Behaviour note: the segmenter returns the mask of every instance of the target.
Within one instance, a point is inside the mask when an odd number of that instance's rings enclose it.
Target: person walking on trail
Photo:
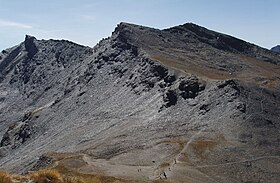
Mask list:
[[[165,172],[163,172],[163,174],[165,178],[166,180],[167,178],[167,176]]]

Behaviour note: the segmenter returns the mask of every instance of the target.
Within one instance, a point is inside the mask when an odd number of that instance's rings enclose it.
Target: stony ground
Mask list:
[[[113,176],[132,181],[146,181],[163,180],[173,182],[280,182],[280,138],[279,134],[280,124],[280,55],[230,36],[218,33],[193,24],[187,24],[164,30],[160,30],[124,23],[120,23],[110,37],[101,41],[93,48],[86,47],[64,40],[38,40],[31,36],[26,36],[25,41],[19,45],[0,52],[0,134],[2,138],[0,152],[0,167],[9,171],[20,173],[48,166],[63,166],[81,173]],[[52,153],[61,154],[62,158],[54,160]],[[71,159],[65,153],[75,154]]]

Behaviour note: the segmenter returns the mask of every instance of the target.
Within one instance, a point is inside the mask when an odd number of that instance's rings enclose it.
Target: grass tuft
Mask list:
[[[82,174],[78,173],[76,174],[73,172],[62,172],[58,170],[54,169],[43,169],[41,170],[35,171],[23,176],[18,175],[14,175],[1,171],[0,172],[0,183],[24,183],[28,182],[37,183],[124,183],[124,181],[111,177]]]
[[[43,169],[44,170],[40,170],[36,172],[31,173],[29,177],[31,180],[37,183],[64,183],[64,182],[59,172],[55,170]]]
[[[13,183],[12,180],[12,178],[8,173],[4,172],[0,172],[0,183]]]

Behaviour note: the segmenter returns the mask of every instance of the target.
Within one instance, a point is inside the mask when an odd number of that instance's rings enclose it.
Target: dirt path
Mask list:
[[[277,158],[275,159],[280,159],[280,156],[259,156],[261,157],[251,158],[253,159],[248,159],[241,161],[237,161],[225,163],[218,164],[208,165],[204,165],[196,166],[196,168],[201,168],[214,167],[218,167],[220,166],[231,165],[245,163],[250,162],[257,161],[265,159],[272,159]]]

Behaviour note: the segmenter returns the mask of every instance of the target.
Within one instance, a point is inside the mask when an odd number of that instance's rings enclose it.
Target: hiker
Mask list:
[[[166,180],[167,178],[167,176],[165,172],[163,172],[163,174],[165,178]]]

